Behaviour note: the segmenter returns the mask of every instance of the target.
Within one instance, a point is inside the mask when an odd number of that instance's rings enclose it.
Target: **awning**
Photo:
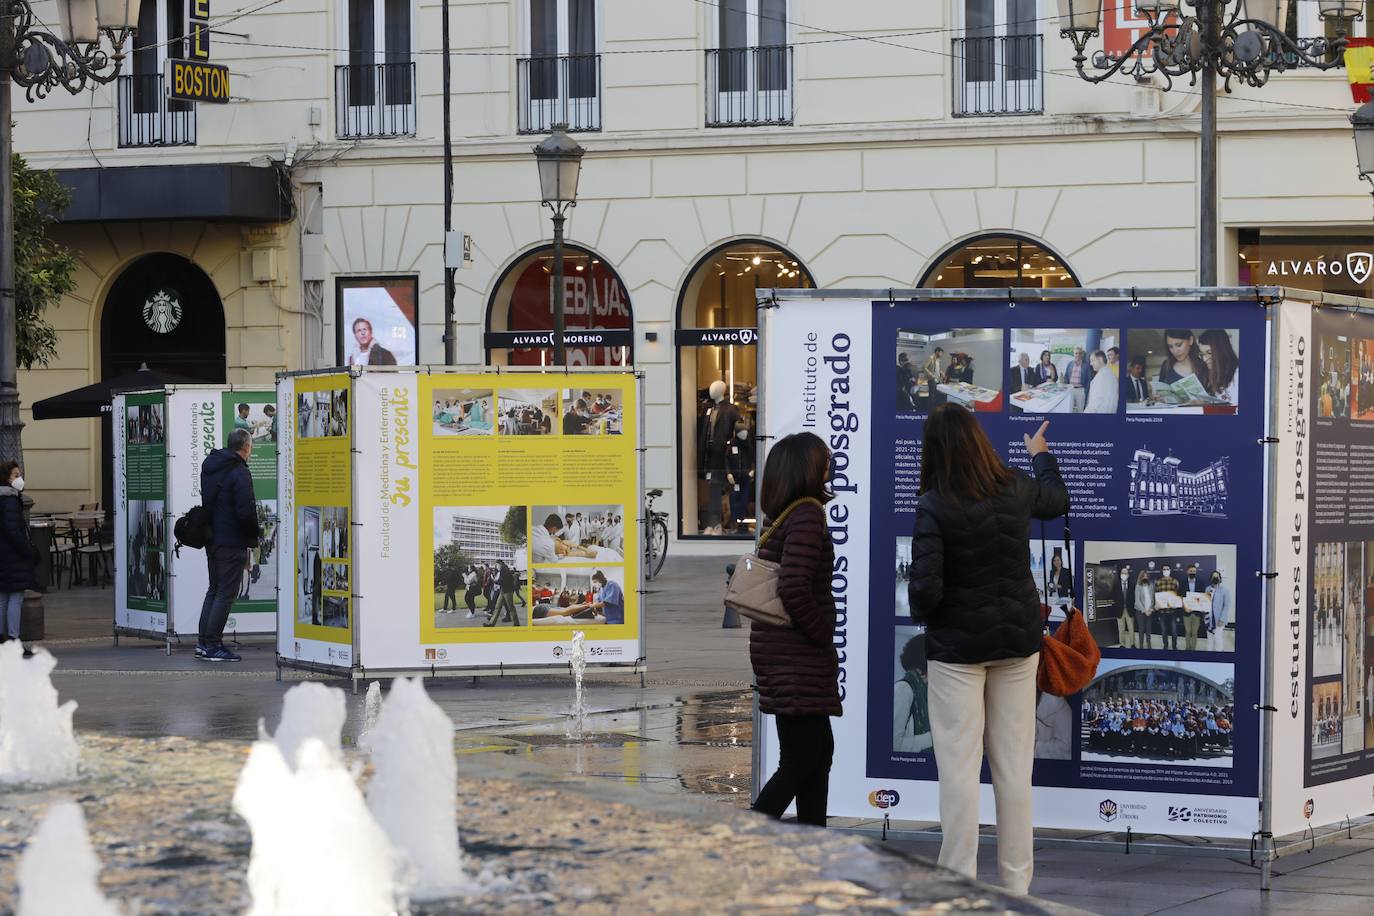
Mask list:
[[[156,389],[165,385],[184,384],[206,384],[188,378],[161,371],[150,370],[145,366],[138,371],[114,377],[35,402],[32,407],[34,420],[77,418],[96,418],[109,411],[115,394],[119,391]]]
[[[60,218],[63,223],[173,220],[193,220],[217,222],[285,222],[292,218],[292,200],[288,180],[273,167],[213,163],[209,164],[161,165],[56,170],[57,179],[72,191],[72,201]]]

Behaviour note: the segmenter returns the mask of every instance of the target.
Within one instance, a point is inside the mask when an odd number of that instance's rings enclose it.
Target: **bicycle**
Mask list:
[[[646,492],[645,517],[647,524],[644,541],[645,563],[645,579],[652,579],[661,571],[668,549],[668,530],[667,523],[668,513],[656,511],[653,507],[653,500],[663,495],[662,489],[651,489]]]

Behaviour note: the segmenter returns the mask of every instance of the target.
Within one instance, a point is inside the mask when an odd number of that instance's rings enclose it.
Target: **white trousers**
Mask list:
[[[985,751],[989,762],[996,804],[999,883],[1010,892],[1023,895],[1028,892],[1033,872],[1032,769],[1034,756],[1037,655],[972,665],[929,662],[929,704],[934,750],[939,771],[939,800],[943,836],[939,865],[976,879],[979,836],[979,792],[981,760]]]

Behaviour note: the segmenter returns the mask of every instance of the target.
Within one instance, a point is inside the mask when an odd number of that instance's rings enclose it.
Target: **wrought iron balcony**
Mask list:
[[[960,117],[1042,114],[1044,109],[1043,94],[1043,35],[1020,35],[953,39],[953,116]]]
[[[767,46],[706,50],[706,127],[785,125],[793,123],[793,47],[789,45]]]
[[[164,91],[164,77],[160,73],[119,76],[117,85],[119,146],[125,148],[182,145],[196,145],[196,103],[169,100]]]
[[[568,132],[592,132],[601,130],[601,54],[580,54],[560,56],[543,56],[517,59],[518,105],[518,131],[523,134],[547,133],[555,124],[566,123]]]
[[[412,61],[336,66],[336,133],[339,138],[383,138],[415,135],[416,129],[416,64]]]

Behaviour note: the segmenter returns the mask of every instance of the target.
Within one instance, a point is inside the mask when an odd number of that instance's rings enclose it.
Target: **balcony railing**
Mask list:
[[[520,133],[546,133],[554,124],[565,123],[570,132],[601,131],[601,56],[597,54],[521,58],[517,62],[518,98],[518,128]]]
[[[793,48],[787,45],[706,50],[706,127],[773,125],[791,124],[793,120]]]
[[[1043,36],[1035,34],[953,39],[953,116],[958,117],[1043,114]]]
[[[138,147],[184,145],[194,145],[196,141],[196,114],[195,103],[167,99],[164,89],[164,76],[159,73],[122,76],[118,78],[119,147]]]
[[[416,129],[416,67],[413,61],[336,66],[336,133],[341,138],[383,138],[415,135]]]

